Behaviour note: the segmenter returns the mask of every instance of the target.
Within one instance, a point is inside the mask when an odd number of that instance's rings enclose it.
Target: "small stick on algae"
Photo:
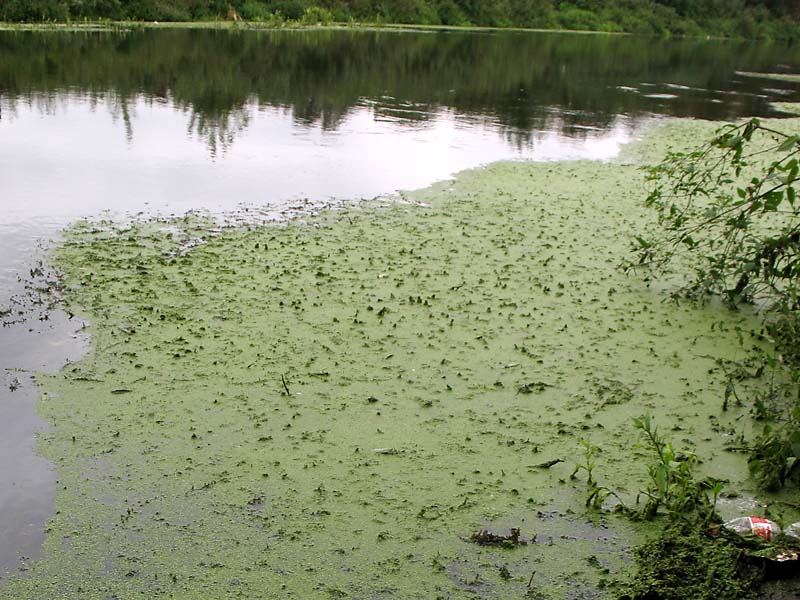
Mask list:
[[[291,396],[291,394],[287,384],[287,382],[284,375],[282,373],[281,375],[281,380],[285,391],[287,396]]]

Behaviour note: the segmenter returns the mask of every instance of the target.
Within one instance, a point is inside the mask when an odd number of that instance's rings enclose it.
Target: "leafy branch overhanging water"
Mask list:
[[[800,451],[800,396],[798,392],[800,369],[797,352],[800,336],[800,211],[796,186],[800,172],[800,135],[768,127],[756,118],[742,123],[723,126],[712,140],[690,152],[670,152],[662,163],[648,169],[648,179],[653,187],[645,203],[658,214],[658,227],[652,234],[636,236],[631,260],[625,265],[628,270],[647,268],[652,276],[674,276],[676,272],[692,274],[681,286],[678,294],[696,298],[719,295],[733,308],[752,303],[763,311],[765,337],[773,342],[772,351],[754,357],[753,379],[778,372],[754,397],[756,418],[766,421],[762,431],[750,447],[750,467],[765,489],[777,489],[797,474]],[[735,389],[733,380],[726,393],[726,401]]]

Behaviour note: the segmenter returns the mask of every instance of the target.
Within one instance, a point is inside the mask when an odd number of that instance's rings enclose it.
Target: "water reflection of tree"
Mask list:
[[[250,122],[250,110],[248,106],[236,107],[232,109],[218,112],[204,112],[193,106],[185,106],[184,109],[190,116],[187,128],[187,133],[203,140],[212,156],[216,157],[220,153],[224,154],[234,142],[236,135],[245,130]]]
[[[443,108],[464,116],[490,116],[518,144],[528,144],[531,132],[554,127],[551,107],[557,107],[562,128],[609,127],[619,112],[634,115],[650,111],[728,119],[744,114],[762,114],[768,109],[765,99],[754,96],[738,96],[738,104],[709,102],[708,92],[681,92],[675,100],[665,103],[619,87],[637,88],[647,81],[669,81],[700,88],[728,87],[735,69],[762,70],[771,67],[779,55],[782,62],[797,62],[800,49],[757,44],[693,40],[673,41],[631,37],[510,33],[477,35],[461,33],[419,34],[373,31],[236,32],[223,31],[171,30],[118,33],[103,32],[66,34],[19,32],[0,32],[0,94],[7,98],[52,98],[68,89],[84,94],[111,98],[112,113],[124,121],[127,136],[133,136],[131,107],[139,97],[173,102],[189,114],[189,130],[207,143],[211,152],[224,151],[247,126],[253,105],[289,108],[298,124],[334,130],[368,98],[375,114],[416,126],[427,124]],[[759,91],[755,80],[739,83],[743,91]]]
[[[63,94],[36,92],[23,96],[12,94],[3,94],[0,90],[0,98],[2,98],[2,116],[5,118],[13,117],[19,114],[19,106],[21,105],[33,110],[43,115],[53,115],[57,114],[59,110],[66,108],[68,101]]]
[[[122,120],[125,131],[126,141],[131,144],[133,140],[133,130],[132,115],[135,115],[135,108],[137,103],[137,99],[124,95],[115,94],[112,90],[103,96],[99,94],[92,94],[90,98],[90,106],[92,110],[95,110],[100,101],[104,101],[114,121]]]

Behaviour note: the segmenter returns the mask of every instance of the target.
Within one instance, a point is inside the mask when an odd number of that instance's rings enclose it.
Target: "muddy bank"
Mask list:
[[[622,162],[498,163],[404,197],[410,202],[371,202],[275,226],[230,229],[212,235],[196,218],[120,229],[83,223],[72,228],[56,258],[68,278],[70,308],[92,322],[93,352],[43,383],[48,394],[38,408],[51,425],[40,450],[57,465],[60,483],[43,559],[0,591],[5,598],[98,598],[143,596],[349,598],[602,597],[646,532],[611,514],[587,513],[584,481],[569,479],[585,437],[601,448],[594,476],[630,501],[643,484],[648,456],[638,445],[630,418],[648,411],[676,445],[693,449],[705,460],[702,468],[745,496],[753,492],[742,456],[723,451],[725,443],[749,432],[748,406],[721,413],[724,375],[715,360],[744,357],[735,328],[747,333],[758,321],[744,313],[666,302],[664,292],[616,268],[632,234],[647,225],[642,176],[636,165]],[[680,121],[625,153],[626,160],[704,136],[712,126]],[[484,528],[501,534],[514,527],[528,543],[511,548],[477,545],[471,537]],[[731,501],[722,511],[740,511]]]

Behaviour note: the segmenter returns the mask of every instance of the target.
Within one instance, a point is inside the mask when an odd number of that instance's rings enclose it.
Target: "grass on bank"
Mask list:
[[[448,0],[437,4],[420,1],[399,2],[385,5],[379,10],[355,10],[345,5],[321,6],[299,0],[272,2],[246,0],[202,6],[198,4],[142,1],[125,5],[109,0],[83,4],[69,4],[61,0],[8,0],[0,9],[0,21],[11,23],[76,25],[125,23],[129,28],[134,22],[156,27],[162,23],[173,23],[177,26],[215,27],[240,26],[270,28],[324,25],[351,26],[414,26],[450,28],[513,29],[560,31],[590,31],[612,33],[631,33],[668,36],[706,36],[736,38],[789,40],[799,38],[800,28],[798,21],[772,13],[764,7],[723,10],[719,8],[682,12],[662,3],[643,0],[619,6],[614,3],[601,3],[590,9],[566,3],[557,7],[545,4],[512,9],[501,3],[483,3],[471,8],[463,8]]]

